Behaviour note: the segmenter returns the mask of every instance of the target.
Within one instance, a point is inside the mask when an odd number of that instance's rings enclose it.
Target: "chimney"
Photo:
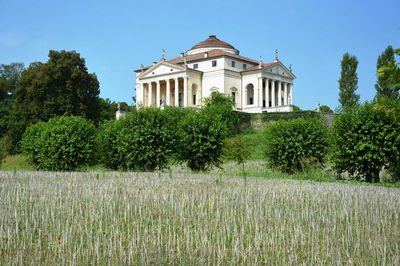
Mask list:
[[[205,58],[208,58],[209,54],[208,52],[205,52],[204,55]]]
[[[183,58],[184,57],[184,53],[182,53],[184,52],[180,53],[180,57]]]

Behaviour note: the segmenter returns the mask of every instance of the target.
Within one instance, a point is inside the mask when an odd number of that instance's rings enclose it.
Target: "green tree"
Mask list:
[[[21,77],[21,73],[23,72],[25,68],[23,63],[12,63],[8,65],[1,64],[3,65],[0,65],[0,101],[7,98],[12,98],[14,92],[17,87],[19,81]]]
[[[356,179],[362,179],[368,182],[380,182],[379,174],[383,167],[392,167],[400,162],[400,123],[396,118],[399,112],[398,106],[387,111],[387,104],[366,103],[354,108],[347,108],[334,119],[333,127],[334,153],[332,157],[334,162],[334,167],[339,174],[346,172],[352,177]]]
[[[375,86],[377,92],[376,96],[379,97],[385,96],[386,97],[392,98],[396,100],[398,100],[399,96],[398,89],[399,91],[399,87],[393,86],[394,81],[392,76],[390,75],[378,75],[377,78],[377,82]],[[395,53],[393,48],[389,45],[382,54],[378,57],[377,62],[377,71],[382,67],[394,67],[395,65]]]
[[[1,138],[10,132],[11,127],[18,123],[14,119],[16,118],[15,109],[14,91],[15,91],[18,85],[21,75],[24,70],[24,63],[12,63],[8,65],[0,64],[0,138]],[[12,148],[12,145],[7,147]],[[7,138],[9,140],[13,138]]]
[[[104,99],[103,98],[99,98],[100,109],[98,121],[111,120],[115,119],[117,110],[118,110],[118,103],[112,101],[108,98]],[[131,108],[126,102],[120,102],[120,105],[121,111],[128,112],[132,110],[132,106]]]
[[[226,129],[228,130],[227,135],[232,135],[234,132],[239,121],[239,117],[237,113],[233,110],[234,105],[231,97],[219,92],[213,92],[209,97],[204,99],[205,106],[202,111],[203,112],[211,113],[210,116],[216,116],[220,115],[224,119],[222,120],[226,125]]]
[[[31,64],[22,74],[18,87],[15,92],[17,110],[22,116],[26,125],[34,123],[38,121],[46,121],[55,116],[66,114],[83,116],[96,122],[99,120],[99,83],[95,74],[89,74],[85,65],[85,59],[81,58],[79,54],[74,51],[54,51],[50,50],[48,62],[44,63],[36,62]]]
[[[341,76],[339,80],[339,101],[342,108],[353,107],[358,103],[360,96],[354,92],[358,89],[358,77],[356,71],[357,71],[358,61],[356,56],[352,56],[347,53],[345,53],[341,62]]]
[[[378,81],[382,80],[387,87],[387,93],[388,95],[383,94],[378,96],[386,96],[392,98],[397,101],[399,101],[400,79],[400,62],[396,62],[394,57],[393,61],[388,61],[380,67],[379,67],[377,71]],[[396,53],[399,57],[400,55],[400,49],[397,49],[393,51],[395,55]]]
[[[321,105],[320,107],[320,111],[323,113],[333,113],[333,111],[329,106],[325,105]]]

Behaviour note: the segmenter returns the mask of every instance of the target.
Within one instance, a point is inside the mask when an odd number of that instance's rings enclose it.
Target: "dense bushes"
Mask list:
[[[225,133],[228,135],[232,135],[236,132],[237,126],[240,120],[238,113],[233,110],[234,105],[230,96],[217,92],[213,92],[209,97],[205,99],[205,106],[201,112],[206,113],[211,117],[216,116],[222,118],[221,123],[223,123],[226,127],[227,132]]]
[[[116,121],[108,121],[100,127],[98,139],[102,161],[108,167],[114,169],[135,169],[148,170],[163,169],[173,162],[186,162],[192,170],[205,170],[214,165],[219,165],[224,140],[228,133],[227,127],[222,118],[222,114],[218,115],[213,110],[209,109],[198,112],[193,110],[169,107],[164,110],[156,108],[145,108],[132,112],[123,119]]]
[[[221,162],[222,151],[225,139],[228,135],[230,130],[226,123],[224,123],[222,115],[217,115],[213,112],[209,112],[206,110],[199,112],[191,112],[182,123],[182,148],[180,158],[183,161],[187,161],[188,167],[195,171],[206,170],[214,166],[219,166]]]
[[[314,118],[305,119],[301,118],[286,121],[280,120],[272,124],[265,130],[266,146],[265,153],[268,161],[271,166],[285,172],[291,173],[302,170],[310,164],[321,163],[324,161],[328,148],[328,128],[322,123],[320,119]]]
[[[312,118],[317,118],[319,117],[319,113],[312,111],[295,111],[291,112],[270,112],[272,113],[265,112],[261,114],[262,116],[262,122],[274,121],[283,120],[288,120],[300,118],[305,118],[303,119]]]
[[[89,165],[93,163],[93,157],[95,153],[95,128],[93,124],[81,117],[69,116],[62,116],[50,119],[47,123],[40,122],[29,127],[24,134],[21,144],[22,150],[30,156],[33,162],[39,169],[52,170],[74,170],[80,167]]]
[[[396,115],[390,112],[386,104],[384,108],[380,108],[379,104],[373,103],[365,103],[365,104],[343,111],[335,120],[333,125],[334,135],[334,145],[335,149],[334,156],[334,166],[338,174],[348,172],[350,176],[356,179],[363,179],[368,182],[379,182],[379,174],[383,167],[388,167],[394,174],[398,173],[400,158],[400,125]]]
[[[99,153],[96,159],[106,167],[110,169],[118,169],[123,167],[123,165],[126,165],[124,156],[119,151],[119,136],[121,133],[123,120],[108,120],[99,126],[97,137],[97,149]]]
[[[177,137],[173,129],[175,125],[171,124],[172,111],[165,112],[157,108],[143,108],[138,111],[134,111],[130,113],[123,119],[116,121],[109,121],[101,127],[99,140],[102,145],[102,153],[103,163],[107,166],[113,169],[123,168],[124,169],[131,169],[152,170],[165,168],[176,148],[174,145]]]
[[[4,138],[0,138],[0,168],[7,154],[6,147],[7,147],[6,143],[6,139],[3,137]]]

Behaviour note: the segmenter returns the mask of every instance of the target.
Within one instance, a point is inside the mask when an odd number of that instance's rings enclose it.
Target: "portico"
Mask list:
[[[178,107],[187,107],[187,98],[188,90],[187,86],[188,82],[187,79],[189,78],[182,76],[184,77],[179,77],[163,79],[159,79],[154,81],[150,81],[141,83],[143,87],[143,107],[147,107],[152,106],[160,107],[164,102],[164,105]]]

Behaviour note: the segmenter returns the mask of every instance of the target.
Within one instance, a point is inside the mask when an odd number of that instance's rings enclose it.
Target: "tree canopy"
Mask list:
[[[25,68],[23,63],[12,63],[8,65],[2,64],[0,66],[0,101],[6,98],[11,98],[14,92],[17,87],[19,79],[20,79],[21,75]]]
[[[333,111],[329,106],[325,105],[321,105],[320,107],[320,111],[323,113],[334,113]]]
[[[47,121],[54,116],[66,114],[83,116],[97,122],[99,118],[99,83],[95,74],[89,74],[85,65],[85,61],[76,51],[56,51],[50,50],[49,54],[49,58],[46,63],[36,62],[32,63],[22,74],[19,84],[15,92],[15,97],[17,106],[17,110],[22,116],[26,125],[40,121]]]
[[[382,94],[377,88],[377,96],[385,96],[390,98],[396,101],[400,100],[399,92],[400,88],[400,62],[396,62],[394,56],[396,54],[400,56],[400,49],[393,50],[393,60],[388,60],[383,63],[377,70],[378,82],[380,81],[387,87],[383,87]],[[378,61],[379,63],[379,58]]]
[[[356,56],[352,56],[347,53],[345,53],[341,62],[341,76],[339,80],[339,101],[342,108],[353,107],[359,102],[360,95],[355,93],[358,87],[358,77],[357,72],[358,61]]]

